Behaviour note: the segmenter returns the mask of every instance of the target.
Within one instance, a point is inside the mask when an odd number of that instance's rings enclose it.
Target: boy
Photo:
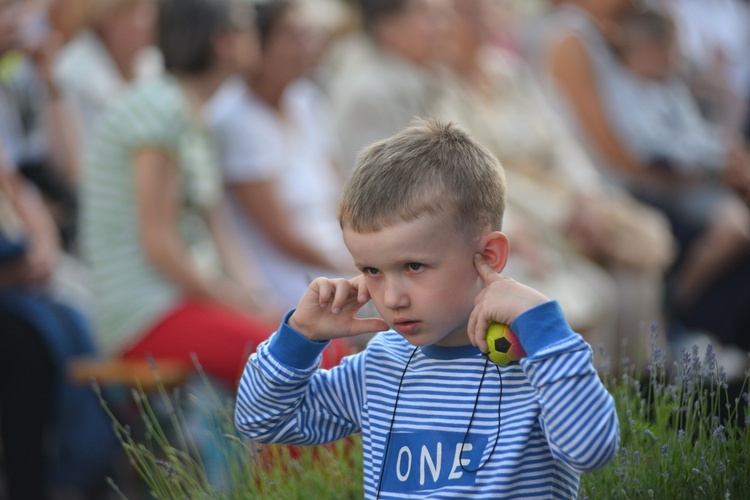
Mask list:
[[[296,309],[288,313],[280,329],[250,358],[239,389],[235,423],[244,434],[255,441],[307,445],[331,442],[360,431],[363,435],[366,498],[508,498],[513,497],[576,498],[580,473],[604,466],[615,455],[620,435],[613,401],[595,374],[590,347],[569,328],[558,305],[536,291],[499,275],[508,256],[508,241],[500,230],[505,201],[505,180],[499,163],[489,152],[453,125],[423,120],[395,136],[370,146],[363,152],[341,195],[339,217],[346,244],[362,274],[351,280],[319,278],[313,281]],[[528,355],[516,366],[494,366],[480,353],[488,351],[484,337],[489,320],[510,324]],[[329,371],[317,370],[321,353],[330,339],[384,330],[365,349]],[[383,319],[358,319],[354,314],[371,299]]]

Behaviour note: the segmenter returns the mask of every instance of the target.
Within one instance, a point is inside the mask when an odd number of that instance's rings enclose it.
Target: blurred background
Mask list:
[[[86,382],[71,376],[70,367],[82,358],[102,363],[172,362],[186,374],[178,383],[190,385],[193,353],[217,388],[230,398],[248,355],[266,338],[316,276],[354,276],[357,272],[345,248],[335,215],[339,190],[362,147],[400,131],[416,117],[440,117],[466,128],[501,160],[509,183],[508,206],[503,229],[511,240],[511,257],[504,273],[558,300],[572,325],[594,348],[597,367],[604,373],[645,372],[654,351],[674,360],[685,346],[712,353],[730,381],[744,379],[750,347],[750,2],[737,0],[0,0],[0,499],[109,498],[108,476],[139,493],[97,398]],[[366,345],[367,338],[332,345],[326,352],[325,367]],[[125,403],[116,409],[125,421],[134,416]]]

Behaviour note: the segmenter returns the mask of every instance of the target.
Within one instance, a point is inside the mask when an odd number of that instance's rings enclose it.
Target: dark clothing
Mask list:
[[[16,314],[0,311],[0,437],[3,449],[3,467],[5,471],[7,490],[9,500],[22,499],[33,500],[47,498],[45,489],[49,467],[45,451],[45,441],[53,419],[55,363],[39,330]]]

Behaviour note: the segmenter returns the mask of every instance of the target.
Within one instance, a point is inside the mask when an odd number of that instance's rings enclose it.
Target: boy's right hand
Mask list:
[[[484,353],[488,352],[488,347],[486,341],[486,334],[490,321],[510,325],[518,316],[535,307],[549,301],[546,296],[534,289],[507,277],[502,276],[485,261],[481,254],[477,254],[474,261],[478,274],[487,286],[475,297],[475,305],[470,315],[467,330],[470,342]]]
[[[350,280],[341,279],[317,278],[311,283],[288,322],[289,326],[310,340],[315,341],[325,341],[337,338],[350,337],[365,333],[370,333],[389,330],[388,324],[380,318],[356,318],[355,316],[362,306],[371,299],[362,274]]]

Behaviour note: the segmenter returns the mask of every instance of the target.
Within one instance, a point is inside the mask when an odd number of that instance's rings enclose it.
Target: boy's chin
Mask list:
[[[439,347],[460,347],[470,345],[470,342],[468,336],[464,331],[461,336],[447,335],[443,337],[437,338],[433,336],[421,335],[401,335],[407,342],[416,347],[425,347],[433,345]]]

